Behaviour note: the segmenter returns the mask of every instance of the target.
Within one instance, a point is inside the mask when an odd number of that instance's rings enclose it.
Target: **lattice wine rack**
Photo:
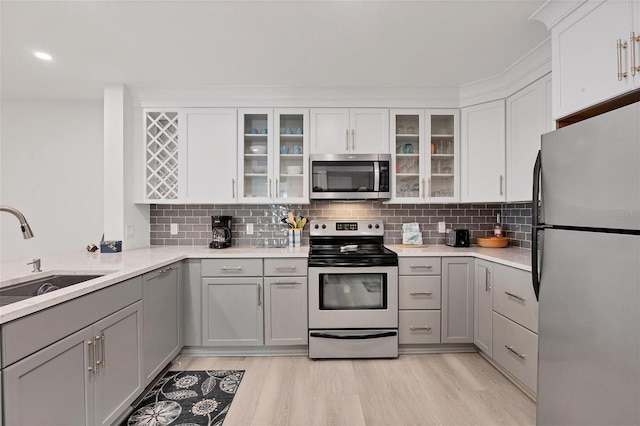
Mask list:
[[[147,112],[146,117],[146,195],[147,199],[177,199],[179,194],[178,175],[179,171],[178,162],[178,112]]]

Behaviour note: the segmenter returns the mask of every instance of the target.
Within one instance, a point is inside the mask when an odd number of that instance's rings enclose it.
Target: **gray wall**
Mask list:
[[[501,214],[503,227],[513,246],[530,248],[531,232],[531,203],[414,204],[387,205],[377,201],[353,202],[317,201],[304,205],[151,205],[150,212],[151,234],[151,245],[207,245],[211,239],[211,215],[233,215],[232,246],[255,246],[267,243],[274,244],[284,236],[282,232],[288,228],[279,221],[289,209],[311,219],[347,219],[382,218],[385,225],[385,244],[402,243],[402,223],[419,222],[423,235],[424,244],[444,244],[444,235],[437,232],[437,223],[444,220],[449,228],[469,228],[473,245],[475,237],[492,235],[497,213]],[[178,235],[170,235],[170,223],[178,224]],[[247,235],[245,231],[248,223],[254,224],[254,235]],[[308,244],[308,224],[303,233],[303,244]]]

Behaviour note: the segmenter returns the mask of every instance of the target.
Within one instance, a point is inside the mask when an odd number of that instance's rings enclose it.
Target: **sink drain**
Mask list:
[[[36,293],[36,295],[40,295],[54,291],[59,289],[59,287],[55,286],[50,283],[45,283],[39,287]]]

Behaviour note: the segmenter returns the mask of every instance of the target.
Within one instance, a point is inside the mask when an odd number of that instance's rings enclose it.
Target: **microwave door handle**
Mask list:
[[[380,188],[380,165],[378,161],[374,161],[373,163],[374,171],[374,189],[373,187],[374,192],[379,192]]]

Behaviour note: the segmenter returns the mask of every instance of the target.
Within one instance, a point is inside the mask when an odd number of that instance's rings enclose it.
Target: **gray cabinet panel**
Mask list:
[[[475,283],[474,304],[474,341],[475,345],[488,355],[492,357],[492,322],[493,314],[492,310],[493,304],[493,263],[477,259],[475,261],[475,274],[474,279]]]
[[[227,277],[225,276],[234,277],[263,276],[263,259],[245,259],[228,258],[224,259],[202,259],[202,277]]]
[[[399,309],[441,309],[441,276],[400,276],[399,281]]]
[[[184,261],[182,267],[183,274],[182,286],[183,290],[182,321],[182,336],[183,340],[182,344],[186,346],[202,346],[202,288],[201,259],[189,259]]]
[[[116,420],[144,389],[141,364],[142,342],[142,306],[140,301],[95,324],[92,328],[96,336],[101,336],[100,343],[96,348],[96,354],[101,362],[96,374],[90,376],[90,380],[94,386],[95,400],[94,419],[89,423],[97,425],[110,425]]]
[[[245,278],[203,278],[203,287],[202,309],[203,317],[203,333],[202,342],[204,346],[254,346],[263,344],[263,324],[262,277],[249,277]]]
[[[93,396],[93,390],[88,381],[89,349],[86,342],[90,340],[93,335],[90,328],[86,328],[26,358],[3,370],[4,410],[5,425],[80,425],[90,423],[87,418]]]
[[[3,366],[9,365],[79,330],[142,298],[141,276],[126,281],[80,297],[8,323],[2,326],[2,358]],[[30,336],[26,340],[24,336]]]
[[[442,312],[441,331],[442,343],[473,343],[473,301],[474,297],[473,258],[462,258],[452,257],[442,259]]]
[[[399,275],[440,275],[441,271],[441,263],[439,257],[403,257],[398,259],[399,263]]]
[[[265,345],[308,345],[307,284],[307,277],[284,277],[282,278],[265,278],[264,287],[264,295]]]
[[[143,319],[144,323],[143,342],[143,363],[145,384],[149,384],[178,353],[180,349],[180,323],[179,319],[180,307],[180,264],[177,263],[143,275]]]
[[[532,286],[530,273],[522,270],[501,265],[496,264],[493,266],[494,274],[494,307],[495,311],[516,322],[532,331],[537,333],[538,329],[538,303]]]
[[[308,262],[307,258],[264,258],[264,276],[307,276],[307,266]]]
[[[404,310],[399,312],[399,344],[436,344],[441,342],[441,310]]]

